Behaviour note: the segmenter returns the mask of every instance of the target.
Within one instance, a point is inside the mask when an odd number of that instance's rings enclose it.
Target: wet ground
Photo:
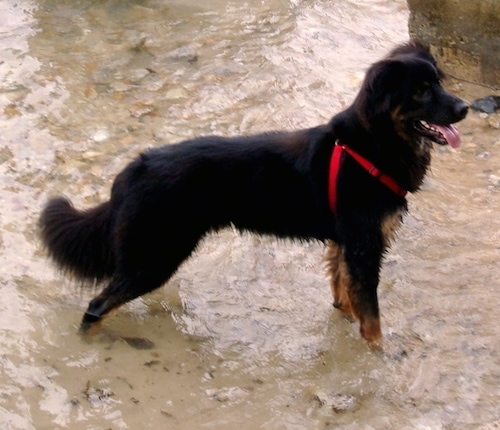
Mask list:
[[[49,195],[66,194],[81,208],[107,199],[112,178],[139,152],[146,148],[208,133],[229,135],[312,126],[324,122],[351,102],[367,66],[407,37],[407,4],[402,0],[313,1],[275,0],[264,2],[196,1],[1,1],[0,6],[0,427],[7,429],[120,429],[124,428],[213,429],[491,429],[500,427],[500,330],[497,322],[500,299],[500,116],[473,113],[459,125],[464,141],[458,150],[447,148],[435,150],[432,171],[422,191],[409,199],[411,211],[385,264],[380,289],[386,352],[382,356],[369,350],[354,327],[333,311],[319,243],[301,244],[226,232],[207,238],[196,254],[165,287],[122,308],[93,342],[83,342],[76,331],[93,289],[84,289],[55,271],[42,252],[35,227],[39,211]],[[470,101],[495,92],[490,88],[448,81],[449,89]]]

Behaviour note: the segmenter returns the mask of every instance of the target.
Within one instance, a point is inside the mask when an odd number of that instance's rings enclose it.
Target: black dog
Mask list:
[[[61,197],[50,200],[40,217],[41,235],[51,257],[59,267],[77,278],[99,280],[110,278],[109,284],[90,304],[83,318],[81,329],[84,333],[97,322],[124,303],[156,289],[166,282],[207,233],[232,225],[240,230],[302,240],[316,239],[328,243],[327,258],[335,307],[359,321],[362,336],[370,342],[381,338],[377,289],[382,258],[407,208],[405,193],[418,191],[430,162],[431,142],[459,146],[458,131],[450,124],[462,120],[467,114],[468,104],[444,90],[440,83],[443,76],[429,50],[418,43],[409,43],[396,48],[386,58],[370,67],[360,91],[351,106],[331,119],[328,124],[293,132],[275,132],[245,137],[229,138],[214,136],[198,138],[146,151],[126,167],[117,177],[113,185],[110,201],[83,212],[73,208],[69,201]]]

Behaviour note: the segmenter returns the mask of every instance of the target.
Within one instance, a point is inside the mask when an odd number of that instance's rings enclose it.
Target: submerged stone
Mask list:
[[[487,113],[493,113],[500,109],[500,96],[491,95],[480,99],[475,100],[471,105],[471,108],[476,111]]]

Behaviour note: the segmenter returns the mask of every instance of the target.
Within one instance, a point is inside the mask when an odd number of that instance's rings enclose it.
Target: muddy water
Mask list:
[[[405,1],[397,0],[239,2],[224,0],[210,2],[180,1],[5,1],[0,2],[0,259],[0,427],[7,429],[120,429],[124,428],[213,429],[458,429],[499,428],[500,373],[498,311],[500,300],[500,137],[498,116],[483,117],[473,113],[460,126],[464,140],[460,150],[442,149],[435,151],[433,168],[422,192],[410,198],[411,211],[384,266],[380,291],[386,354],[373,354],[359,338],[356,327],[341,319],[333,310],[319,244],[300,244],[226,232],[208,238],[165,288],[123,307],[93,342],[83,342],[77,334],[80,318],[94,291],[85,290],[56,272],[45,258],[36,235],[36,218],[47,196],[63,193],[81,207],[107,199],[112,178],[132,157],[145,148],[208,133],[228,135],[313,126],[323,122],[351,102],[367,65],[407,38]],[[490,89],[450,82],[450,89],[468,99],[492,93]]]

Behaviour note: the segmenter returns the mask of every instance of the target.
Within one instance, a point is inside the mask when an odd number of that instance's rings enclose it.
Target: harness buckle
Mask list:
[[[369,173],[376,178],[379,178],[381,175],[381,173],[379,169],[378,169],[373,165],[372,165],[369,170]]]

